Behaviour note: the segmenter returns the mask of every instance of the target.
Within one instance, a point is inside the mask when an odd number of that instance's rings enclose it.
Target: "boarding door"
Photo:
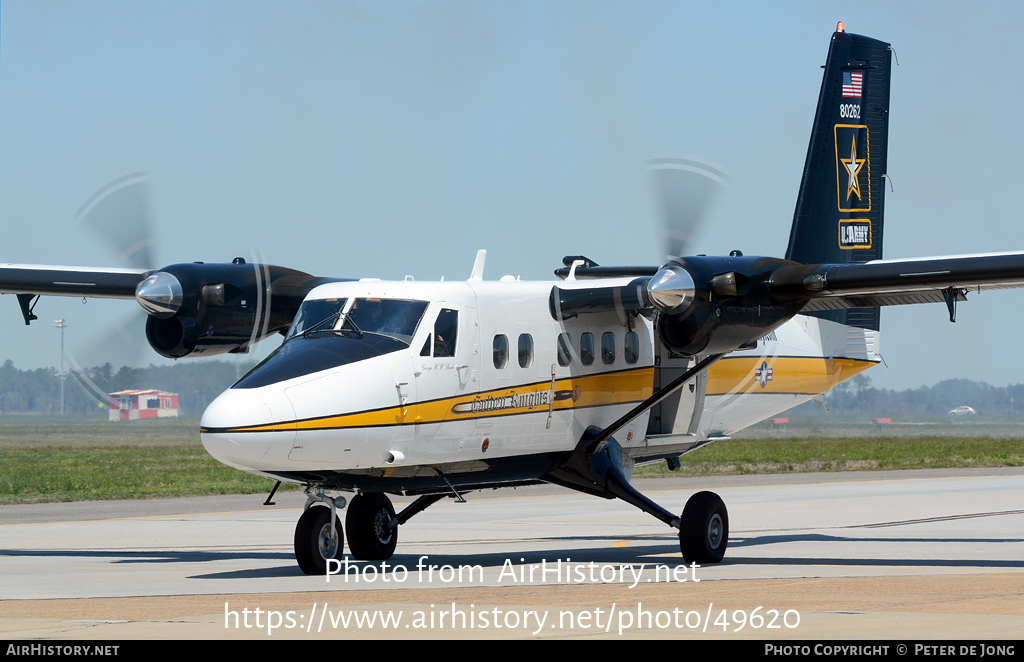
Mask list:
[[[457,460],[459,451],[474,437],[473,418],[474,397],[479,390],[479,331],[474,293],[467,286],[465,296],[432,303],[423,322],[430,331],[429,335],[417,333],[418,355],[414,356],[418,416],[422,422],[417,425],[417,448],[427,447],[430,461],[444,462]]]

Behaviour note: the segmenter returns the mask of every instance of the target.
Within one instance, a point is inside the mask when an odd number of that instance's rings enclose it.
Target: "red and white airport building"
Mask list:
[[[149,418],[178,417],[178,394],[151,389],[149,390],[127,390],[109,394],[109,421],[137,420]]]

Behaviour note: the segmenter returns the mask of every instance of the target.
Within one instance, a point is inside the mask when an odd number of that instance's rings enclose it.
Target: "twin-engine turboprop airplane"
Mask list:
[[[438,500],[480,489],[548,482],[602,497],[623,499],[678,529],[684,559],[704,563],[721,561],[728,543],[728,513],[720,497],[707,491],[693,495],[680,515],[661,508],[629,485],[633,465],[660,460],[676,468],[679,456],[820,395],[879,361],[879,306],[945,301],[953,321],[956,303],[975,290],[1024,286],[1024,253],[895,260],[881,260],[891,55],[889,44],[844,32],[841,28],[832,36],[786,258],[742,256],[681,256],[659,267],[603,267],[582,256],[566,258],[557,283],[483,280],[484,252],[479,252],[468,282],[339,281],[260,264],[177,264],[158,270],[102,270],[0,264],[0,292],[16,293],[27,325],[39,295],[135,298],[148,314],[148,341],[161,356],[178,357],[243,351],[275,332],[286,336],[281,346],[212,403],[201,418],[202,442],[214,458],[245,471],[305,486],[308,502],[295,530],[295,555],[304,573],[319,574],[343,554],[343,531],[347,531],[349,551],[356,559],[388,559],[395,550],[400,525]],[[387,494],[418,495],[413,503],[397,514]],[[692,165],[668,159],[661,166],[685,170]],[[347,506],[344,528],[337,511]]]

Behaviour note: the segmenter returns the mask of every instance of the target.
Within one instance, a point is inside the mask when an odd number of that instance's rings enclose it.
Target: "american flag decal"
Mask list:
[[[863,72],[854,72],[844,71],[843,75],[842,96],[860,98],[862,95]]]

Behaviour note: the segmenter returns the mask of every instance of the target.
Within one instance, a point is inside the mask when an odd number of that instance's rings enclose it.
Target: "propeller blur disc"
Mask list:
[[[77,222],[87,227],[103,241],[114,249],[120,261],[133,268],[144,269],[155,269],[152,248],[155,244],[149,207],[148,177],[145,173],[137,172],[116,179],[100,189],[83,204],[76,216]]]
[[[709,161],[692,156],[680,155],[658,155],[649,160],[649,170],[661,224],[661,244],[666,260],[693,254],[695,239],[706,223],[708,213],[720,190],[724,187],[727,177],[723,168]]]

